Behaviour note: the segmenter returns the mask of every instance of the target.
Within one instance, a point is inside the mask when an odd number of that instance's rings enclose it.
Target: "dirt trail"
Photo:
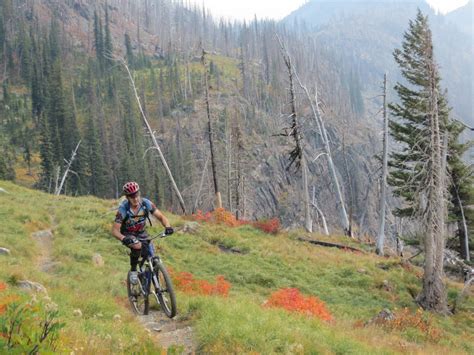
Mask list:
[[[146,316],[137,316],[138,320],[149,332],[151,337],[156,340],[159,345],[166,349],[173,347],[176,350],[184,354],[195,354],[197,346],[194,341],[193,332],[192,328],[188,322],[180,321],[179,316],[174,319],[169,319],[162,311],[150,310],[150,314]],[[54,240],[53,229],[41,230],[31,234],[37,245],[37,257],[35,261],[38,268],[41,272],[51,273],[58,262],[53,261],[52,251]]]
[[[49,273],[58,263],[53,260],[51,251],[53,246],[53,237],[54,239],[52,229],[38,231],[32,234],[33,239],[36,241],[38,254],[37,253],[36,263],[39,269],[43,272]]]
[[[184,354],[194,354],[196,351],[196,345],[194,340],[192,327],[186,322],[180,321],[176,319],[170,319],[161,311],[150,310],[150,314],[146,316],[138,316],[138,318],[145,328],[149,330],[152,337],[157,340],[158,344],[165,349],[172,347]]]

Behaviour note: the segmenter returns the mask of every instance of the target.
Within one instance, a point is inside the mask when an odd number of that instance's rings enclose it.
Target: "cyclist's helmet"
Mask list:
[[[138,183],[131,181],[133,182],[127,182],[123,187],[123,193],[128,196],[134,194],[139,191],[139,187]]]

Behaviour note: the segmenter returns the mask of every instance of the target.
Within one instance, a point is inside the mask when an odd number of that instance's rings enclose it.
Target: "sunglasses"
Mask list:
[[[138,195],[139,197],[139,192],[136,192],[136,193],[128,195],[127,196],[127,197],[132,198],[132,199],[137,197]]]

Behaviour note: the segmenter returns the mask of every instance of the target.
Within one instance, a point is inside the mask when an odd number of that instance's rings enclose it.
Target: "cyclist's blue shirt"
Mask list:
[[[143,197],[140,202],[140,206],[136,215],[132,212],[130,204],[128,200],[124,200],[120,205],[116,214],[115,222],[121,224],[121,233],[126,234],[139,234],[145,231],[147,215],[146,212],[147,210],[149,214],[153,214],[157,207],[149,200]]]

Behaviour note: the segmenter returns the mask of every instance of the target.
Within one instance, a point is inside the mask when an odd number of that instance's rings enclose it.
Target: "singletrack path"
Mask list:
[[[143,316],[138,316],[139,320],[150,333],[153,338],[157,340],[158,344],[165,349],[172,348],[180,353],[189,354],[194,354],[197,347],[194,340],[193,331],[192,327],[187,322],[179,320],[179,314],[177,319],[169,319],[160,309],[159,311],[151,309],[149,315]]]

